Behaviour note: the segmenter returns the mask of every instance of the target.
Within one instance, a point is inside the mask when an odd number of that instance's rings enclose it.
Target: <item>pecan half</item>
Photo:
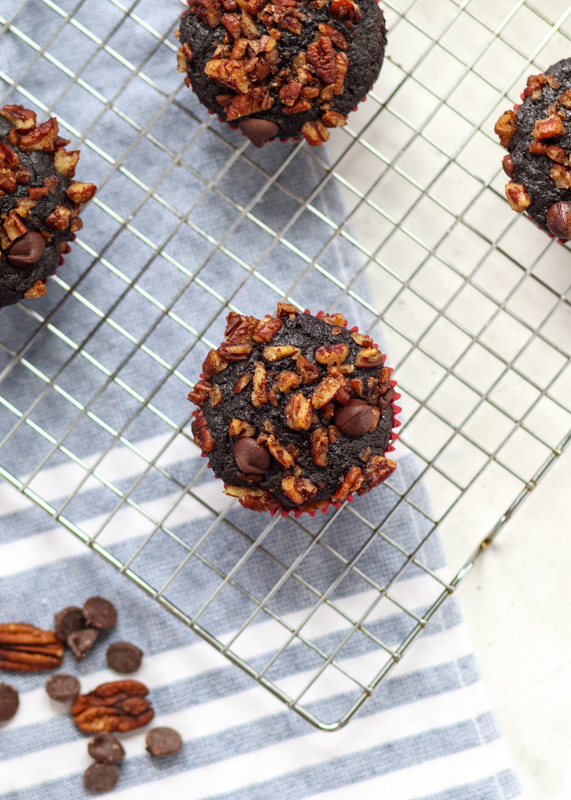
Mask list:
[[[389,477],[395,470],[397,466],[396,462],[383,456],[372,456],[367,463],[363,472],[363,481],[356,493],[360,496],[364,494],[377,486]]]
[[[361,348],[354,361],[355,366],[359,368],[369,368],[381,366],[383,362],[383,355],[380,350],[378,350],[372,347]]]
[[[234,392],[235,394],[239,393],[249,384],[252,379],[252,373],[246,373],[239,377],[234,388]]]
[[[268,403],[267,378],[267,373],[264,364],[261,362],[256,362],[253,379],[252,404],[257,407]]]
[[[291,393],[292,389],[297,388],[301,382],[301,378],[297,373],[290,371],[283,371],[278,374],[277,379],[277,387],[279,392],[287,396]]]
[[[20,131],[30,130],[36,126],[36,114],[31,110],[27,109],[20,105],[10,104],[6,104],[0,110],[0,114],[7,119]]]
[[[20,138],[18,144],[21,149],[33,151],[53,152],[55,148],[55,143],[58,133],[58,121],[54,118],[50,118],[49,120],[23,134]]]
[[[281,328],[283,324],[279,318],[268,316],[266,316],[258,325],[253,336],[253,340],[257,343],[267,343],[271,342],[276,334]]]
[[[338,343],[340,344],[328,345],[330,346],[324,345],[318,348],[315,352],[315,358],[318,363],[328,365],[335,365],[337,366],[343,364],[349,355],[349,348],[344,344]]]
[[[140,682],[135,680],[126,679],[102,684],[93,691],[83,695],[79,695],[72,704],[71,711],[73,721],[80,730],[89,733],[114,732],[127,732],[146,725],[154,718],[154,711],[146,697],[148,693],[148,688]]]
[[[327,429],[321,427],[312,432],[309,437],[310,443],[310,453],[316,465],[326,467],[328,463],[327,450],[330,442]]]
[[[204,71],[209,77],[222,83],[240,93],[246,94],[250,88],[250,84],[246,69],[247,67],[247,62],[241,60],[229,59],[213,59],[205,64]]]
[[[348,64],[349,66],[348,58],[344,52],[338,52],[335,57],[335,71],[334,94],[337,95],[341,95],[344,90],[345,77],[348,70]]]
[[[229,485],[224,488],[224,493],[229,496],[237,497],[239,504],[246,508],[262,512],[279,508],[281,504],[269,493],[262,490],[245,487],[240,487]]]
[[[520,213],[528,207],[532,203],[523,184],[516,184],[510,181],[505,187],[505,191],[508,202],[511,208],[516,212]],[[552,171],[558,168],[558,165],[554,167]]]
[[[247,422],[234,417],[229,424],[229,437],[243,437],[250,438],[255,435],[255,428]]]
[[[301,352],[300,348],[292,345],[281,345],[277,346],[266,346],[263,351],[263,357],[268,361],[273,362],[280,361],[286,358],[291,358],[295,359],[299,356]]]
[[[545,119],[536,121],[532,134],[533,137],[540,140],[561,137],[567,133],[566,129],[561,119],[558,115],[554,115]]]
[[[335,396],[337,392],[345,383],[346,379],[341,376],[327,376],[317,386],[312,395],[312,406],[317,409],[321,408],[332,400]]]
[[[200,406],[202,406],[209,396],[212,389],[211,382],[200,379],[195,385],[188,395],[188,400]]]
[[[70,225],[71,217],[71,211],[65,206],[60,205],[46,218],[45,222],[48,227],[61,231],[66,229]]]
[[[284,414],[286,423],[291,430],[308,430],[312,423],[312,405],[309,399],[304,396],[301,392],[296,392],[289,400],[285,407]]]
[[[281,486],[283,491],[290,500],[297,505],[310,501],[314,498],[317,493],[318,489],[309,479],[290,476],[282,478]]]
[[[252,351],[252,345],[247,343],[239,344],[234,344],[222,343],[218,349],[219,356],[229,362],[239,362],[247,360]]]
[[[216,349],[211,349],[202,365],[202,369],[206,380],[208,380],[215,375],[221,372],[227,368],[229,364],[229,362],[222,358]]]
[[[93,183],[84,183],[72,181],[66,191],[67,195],[73,203],[79,206],[83,205],[93,198],[97,190],[97,188]]]
[[[205,453],[209,453],[212,452],[214,445],[212,433],[209,428],[204,414],[201,409],[197,413],[191,425],[191,429],[193,434],[195,444]]]
[[[227,323],[225,331],[225,339],[230,344],[243,344],[251,341],[254,332],[259,322],[255,317],[251,317],[241,315],[234,312],[230,312],[227,317]]]
[[[336,500],[345,500],[349,494],[357,491],[363,483],[364,479],[361,468],[355,466],[350,468],[346,475],[344,477],[341,485],[335,494],[333,495]]]
[[[326,85],[334,83],[336,74],[335,61],[335,51],[331,39],[327,36],[322,36],[319,40],[309,45],[307,51],[307,56],[310,63],[313,67],[318,78],[323,81]]]
[[[329,139],[329,131],[321,121],[322,120],[314,120],[304,123],[301,129],[306,140],[310,146],[319,146]]]
[[[513,110],[508,110],[501,115],[494,128],[494,132],[499,136],[501,146],[507,148],[515,135],[517,128],[516,120],[517,116]]]
[[[318,380],[321,374],[319,368],[303,355],[301,355],[297,358],[296,365],[297,371],[305,385],[311,384]]]
[[[14,671],[32,672],[56,668],[61,665],[64,652],[64,646],[52,631],[45,631],[24,623],[0,624],[0,669]]]

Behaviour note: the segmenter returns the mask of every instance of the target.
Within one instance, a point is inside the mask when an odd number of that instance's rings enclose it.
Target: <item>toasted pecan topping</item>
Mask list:
[[[297,358],[296,365],[297,371],[303,382],[306,385],[311,384],[318,380],[321,374],[319,368],[303,355],[301,355]]]
[[[262,362],[256,362],[253,380],[252,402],[255,407],[268,403],[267,378],[266,368]]]
[[[517,132],[517,125],[516,121],[517,115],[513,110],[508,110],[501,115],[494,128],[494,132],[499,136],[501,145],[506,149]]]
[[[312,402],[300,392],[296,392],[289,400],[285,407],[284,412],[285,420],[288,427],[293,430],[307,430],[311,427],[312,421]]]
[[[345,362],[349,354],[349,349],[347,345],[340,343],[332,345],[324,345],[319,347],[315,352],[315,358],[318,363],[331,366],[332,365],[340,365]]]
[[[191,425],[191,429],[193,434],[195,444],[205,453],[211,453],[214,445],[212,433],[208,426],[205,416],[201,409],[197,413]]]
[[[263,351],[263,356],[267,361],[274,362],[282,360],[286,358],[291,358],[295,359],[299,356],[301,352],[300,348],[292,345],[280,345],[276,346],[266,346]]]
[[[202,369],[206,380],[223,371],[228,367],[229,362],[222,358],[217,350],[211,349],[202,365]]]
[[[254,343],[267,343],[271,342],[276,334],[282,328],[282,323],[280,319],[275,317],[266,316],[258,325],[253,336]]]
[[[282,490],[293,503],[300,505],[305,502],[311,501],[317,493],[318,489],[309,479],[297,477],[288,476],[282,479]]]
[[[206,400],[207,400],[212,389],[211,382],[200,379],[195,385],[188,396],[188,400],[189,400],[197,405],[202,406]]]
[[[319,466],[326,467],[328,463],[327,450],[330,442],[327,428],[321,427],[310,433],[310,453],[316,465]]]
[[[561,137],[567,133],[566,129],[561,119],[558,115],[553,115],[546,119],[538,120],[536,122],[532,134],[533,137],[540,140]]]
[[[229,435],[231,438],[236,437],[253,437],[256,432],[254,427],[250,424],[237,418],[233,418],[229,425]]]
[[[529,196],[523,184],[516,184],[510,181],[505,188],[506,196],[510,206],[516,212],[520,213],[528,207],[531,203]],[[560,165],[556,165],[553,169],[558,169]]]

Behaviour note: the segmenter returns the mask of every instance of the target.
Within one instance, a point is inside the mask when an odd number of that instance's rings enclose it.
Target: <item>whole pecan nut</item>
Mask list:
[[[207,381],[200,379],[195,385],[188,395],[188,400],[200,406],[202,406],[209,396],[212,390],[212,386],[209,381]]]
[[[214,445],[212,433],[209,428],[204,414],[201,409],[196,414],[195,418],[191,425],[191,429],[194,437],[194,442],[201,449],[203,453],[208,453],[212,452]]]
[[[242,344],[249,343],[252,339],[253,334],[259,322],[255,317],[251,316],[250,317],[241,315],[234,312],[230,312],[227,317],[227,323],[225,331],[225,339],[228,344]]]
[[[138,681],[126,679],[102,684],[91,692],[77,697],[71,708],[73,722],[83,731],[87,733],[116,732],[127,732],[146,725],[154,718],[154,711],[146,697],[148,689],[145,685]]]
[[[267,343],[271,342],[276,334],[282,328],[282,323],[280,319],[275,317],[266,316],[258,325],[252,339],[258,343]]]
[[[56,668],[61,665],[64,652],[64,646],[52,631],[45,631],[23,623],[0,624],[0,669],[15,671],[33,672]]]

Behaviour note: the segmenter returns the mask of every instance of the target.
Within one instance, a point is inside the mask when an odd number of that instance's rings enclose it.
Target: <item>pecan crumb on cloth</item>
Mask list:
[[[257,148],[277,136],[283,139],[304,136],[309,145],[318,146],[329,139],[329,129],[345,125],[347,116],[364,98],[375,82],[381,69],[386,43],[384,15],[374,0],[269,0],[188,0],[190,8],[182,14],[178,36],[181,45],[177,57],[177,69],[182,72],[202,103],[221,120],[240,128]]]
[[[312,513],[371,490],[385,480],[397,466],[387,455],[394,449],[390,442],[397,437],[392,428],[399,427],[396,384],[391,378],[392,369],[384,366],[385,358],[369,336],[359,333],[357,328],[346,330],[347,321],[341,314],[311,316],[286,303],[279,303],[276,315],[261,320],[231,312],[227,317],[226,340],[217,350],[210,350],[203,364],[203,373],[188,398],[198,406],[192,425],[194,439],[217,476],[225,481],[225,493],[238,498],[242,506],[258,511]]]

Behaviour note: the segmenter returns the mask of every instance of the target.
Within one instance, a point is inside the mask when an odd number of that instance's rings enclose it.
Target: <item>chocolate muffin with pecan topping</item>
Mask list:
[[[571,59],[565,59],[550,67],[545,74],[531,75],[521,96],[524,103],[504,113],[497,122],[495,130],[508,153],[503,159],[503,167],[510,180],[506,186],[506,196],[511,207],[519,213],[525,212],[541,229],[565,242],[571,238]]]
[[[258,147],[277,136],[283,139],[303,135],[311,146],[320,145],[329,138],[329,129],[345,125],[347,116],[365,97],[377,78],[382,65],[386,43],[384,16],[375,0],[305,0],[188,0],[190,8],[183,13],[178,34],[181,44],[178,55],[178,70],[187,73],[187,83],[192,86],[200,101],[223,121],[236,125]]]
[[[342,501],[366,493],[386,479],[397,466],[386,454],[394,449],[390,441],[398,437],[392,430],[398,426],[395,381],[390,379],[392,370],[384,365],[385,358],[369,336],[360,334],[356,328],[346,330],[347,322],[341,314],[312,316],[287,303],[278,303],[277,314],[260,320],[231,312],[227,317],[226,340],[217,350],[211,350],[203,365],[203,373],[188,398],[200,407],[193,415],[192,429],[195,441],[217,476],[225,481],[225,494],[237,497],[242,506],[259,511],[306,512],[326,511],[330,503],[339,506]]]
[[[19,105],[5,105],[0,111],[0,307],[15,303],[25,297],[31,299],[42,297],[46,291],[45,283],[63,261],[63,254],[69,252],[68,242],[75,238],[75,232],[81,229],[80,209],[97,192],[94,185],[73,180],[77,163],[80,155],[79,151],[65,151],[69,141],[59,137],[57,119],[51,118],[37,126],[36,113]]]

